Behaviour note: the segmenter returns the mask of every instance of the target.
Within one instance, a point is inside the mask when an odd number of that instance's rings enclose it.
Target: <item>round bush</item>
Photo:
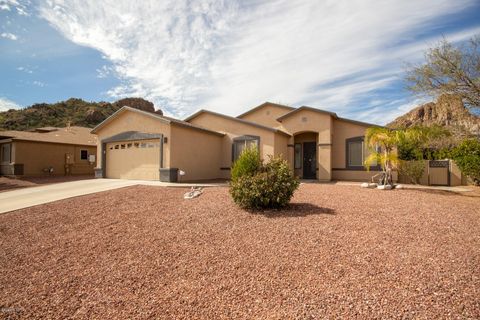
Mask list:
[[[251,147],[244,150],[237,161],[235,161],[234,165],[231,172],[231,179],[234,180],[241,176],[248,175],[253,175],[258,172],[262,164],[259,155],[258,148],[254,147]]]
[[[299,181],[293,177],[287,162],[280,158],[270,158],[269,162],[265,164],[261,162],[254,173],[251,172],[233,177],[230,186],[230,194],[232,195],[234,202],[242,208],[255,209],[281,208],[286,206],[290,201],[295,191],[299,185]],[[242,155],[235,164],[235,166],[243,161]]]

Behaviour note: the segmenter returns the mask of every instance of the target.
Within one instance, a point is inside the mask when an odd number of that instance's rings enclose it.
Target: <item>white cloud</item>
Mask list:
[[[12,40],[14,40],[14,41],[18,39],[18,37],[14,34],[6,32],[4,32],[0,34],[0,37]]]
[[[18,71],[24,72],[29,74],[33,74],[33,70],[29,69],[31,68],[21,66],[16,68]]]
[[[31,83],[34,85],[40,87],[44,87],[47,85],[43,82],[39,81],[36,80]]]
[[[147,97],[169,113],[182,116],[202,107],[230,114],[237,114],[264,101],[279,101],[295,105],[300,103],[332,110],[343,116],[354,115],[365,121],[371,120],[372,113],[357,111],[358,105],[373,92],[391,86],[401,75],[403,61],[417,60],[430,41],[435,42],[439,37],[417,38],[418,34],[428,34],[436,19],[466,10],[475,0],[342,1],[278,0],[265,2],[206,0],[191,3],[185,0],[131,2],[127,0],[96,1],[50,0],[40,6],[41,16],[47,20],[67,38],[76,43],[97,49],[113,63],[115,74],[122,78],[123,84],[108,91],[110,95],[117,97],[129,95]],[[479,31],[478,28],[458,32],[452,35],[455,40],[463,39]],[[383,112],[383,121],[397,113],[395,104]],[[403,105],[409,102],[404,99],[396,103]]]
[[[104,65],[100,68],[98,68],[96,69],[97,73],[97,78],[106,78],[112,73],[112,69],[108,66],[106,65]]]
[[[19,105],[12,101],[6,98],[0,97],[0,112],[5,111],[12,109],[17,109],[21,108]]]
[[[27,5],[30,5],[31,2],[27,0],[22,1],[14,0],[0,0],[0,10],[12,11],[13,7],[19,15],[21,15],[28,16],[29,14],[27,10]]]

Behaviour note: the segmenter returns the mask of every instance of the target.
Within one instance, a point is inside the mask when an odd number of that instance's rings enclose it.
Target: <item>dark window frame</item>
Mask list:
[[[353,142],[353,143],[362,142],[362,151],[365,152],[364,140],[364,136],[356,136],[358,137],[347,138],[345,141],[345,168],[349,170],[363,171],[367,171],[366,170],[365,166],[361,165],[362,166],[352,166],[348,163],[350,163],[349,150],[349,144]],[[378,170],[382,167],[378,164],[375,166],[370,166],[370,170]],[[365,154],[362,154],[362,164],[365,160]]]
[[[301,143],[294,143],[294,169],[302,169],[303,163],[303,144]],[[300,156],[300,158],[297,164],[297,161],[296,154],[297,150],[296,151],[298,145],[299,148]]]
[[[2,144],[0,150],[0,163],[11,163],[12,157],[12,143],[4,143],[6,144]],[[7,160],[4,160],[4,146],[8,146],[9,154],[9,156]]]
[[[80,160],[88,160],[88,158],[89,154],[87,149],[81,149],[80,152]],[[86,156],[84,158],[83,156],[85,152]]]
[[[244,136],[240,136],[233,138],[232,149],[232,154],[231,156],[232,160],[232,164],[236,161],[238,157],[236,147],[237,143],[242,142],[252,141],[256,141],[258,150],[260,153],[260,138],[259,136],[249,135],[242,135]]]

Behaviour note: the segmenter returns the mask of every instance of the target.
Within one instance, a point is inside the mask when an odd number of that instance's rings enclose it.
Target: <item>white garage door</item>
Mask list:
[[[159,180],[160,156],[161,152],[159,139],[155,139],[151,140],[144,140],[106,143],[106,177],[109,178],[130,179],[147,180]]]

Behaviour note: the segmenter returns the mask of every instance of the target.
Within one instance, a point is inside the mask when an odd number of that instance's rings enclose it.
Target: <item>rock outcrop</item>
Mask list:
[[[438,98],[436,102],[432,102],[421,105],[415,108],[404,115],[399,117],[387,125],[389,128],[406,128],[418,125],[423,125],[427,126],[434,125],[439,125],[447,128],[456,134],[468,134],[480,136],[480,117],[474,115],[465,107],[460,97],[451,95],[443,95]]]

